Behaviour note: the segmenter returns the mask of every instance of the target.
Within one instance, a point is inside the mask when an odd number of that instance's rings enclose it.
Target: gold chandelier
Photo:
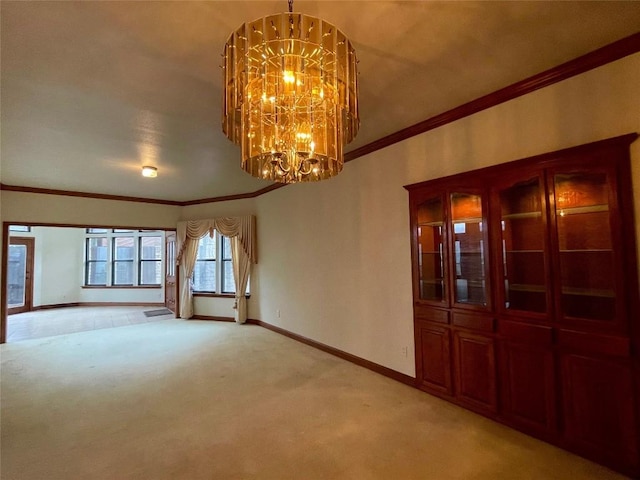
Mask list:
[[[291,183],[323,180],[337,175],[343,168],[343,147],[356,136],[359,127],[356,55],[351,43],[342,32],[326,21],[292,11],[293,0],[289,0],[289,12],[272,15],[244,24],[231,34],[225,46],[223,69],[224,73],[223,130],[229,139],[242,147],[242,169],[256,177],[283,183]]]

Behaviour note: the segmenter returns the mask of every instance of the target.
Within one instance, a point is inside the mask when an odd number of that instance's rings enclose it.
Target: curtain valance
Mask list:
[[[203,220],[194,220],[178,222],[177,229],[177,237],[179,248],[177,259],[177,263],[181,264],[186,243],[186,239],[198,240],[208,233],[211,237],[213,234],[213,229],[219,231],[223,236],[232,238],[237,237],[242,248],[252,264],[257,264],[257,252],[255,236],[255,217],[251,215],[246,216],[234,217],[219,217]]]

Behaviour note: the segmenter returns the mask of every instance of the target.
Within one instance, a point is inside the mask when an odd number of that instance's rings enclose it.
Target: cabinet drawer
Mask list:
[[[513,341],[525,344],[549,347],[553,344],[553,331],[551,327],[504,320],[500,320],[498,329],[500,336],[506,340]]]
[[[627,358],[631,356],[631,347],[629,338],[590,333],[560,329],[558,332],[558,345],[563,348],[574,350],[580,352],[585,352],[591,354],[599,354]]]
[[[453,315],[453,324],[459,327],[486,332],[493,332],[495,327],[495,321],[493,317],[454,312]]]
[[[445,324],[449,324],[449,312],[421,305],[414,305],[414,312],[416,320],[425,320],[433,322]]]

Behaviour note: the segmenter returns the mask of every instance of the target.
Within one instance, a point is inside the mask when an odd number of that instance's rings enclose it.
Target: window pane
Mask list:
[[[194,268],[193,279],[193,285],[194,291],[209,292],[215,292],[216,280],[216,262],[211,260],[207,261],[197,261]]]
[[[114,260],[134,260],[134,237],[115,237],[114,240]]]
[[[25,305],[25,288],[26,266],[26,258],[27,250],[25,245],[9,245],[8,267],[7,276],[7,296],[9,308],[14,307],[20,307]]]
[[[87,285],[106,285],[106,262],[94,262],[92,261],[87,263]]]
[[[161,264],[160,260],[146,260],[141,262],[140,267],[140,285],[157,285],[161,284]]]
[[[133,285],[133,269],[134,265],[132,261],[114,261],[114,269],[113,274],[114,278],[113,285]]]
[[[16,232],[30,232],[30,226],[16,225],[10,225],[9,227],[9,231]]]
[[[141,237],[141,250],[140,255],[142,260],[160,260],[162,252],[162,244],[161,237]]]
[[[223,267],[223,284],[222,291],[225,293],[235,293],[236,289],[233,273],[233,269],[231,260],[224,260],[222,265]]]
[[[87,233],[108,233],[108,229],[98,228],[87,228]]]
[[[123,229],[114,229],[113,232],[116,233],[129,233],[133,232],[133,230]]]
[[[87,260],[91,261],[96,260],[106,261],[108,252],[107,248],[108,246],[107,237],[97,237],[95,238],[88,238],[87,241],[88,248],[87,251]]]
[[[223,241],[223,259],[225,260],[229,260],[232,258],[231,247],[231,238],[226,237],[222,237]]]
[[[197,259],[199,260],[212,259],[216,259],[216,243],[215,238],[216,237],[212,238],[207,235],[200,239],[198,248]]]

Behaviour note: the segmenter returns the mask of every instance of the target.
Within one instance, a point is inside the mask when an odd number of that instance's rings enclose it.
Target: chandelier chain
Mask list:
[[[288,0],[288,8],[290,13],[293,12],[293,0]]]

